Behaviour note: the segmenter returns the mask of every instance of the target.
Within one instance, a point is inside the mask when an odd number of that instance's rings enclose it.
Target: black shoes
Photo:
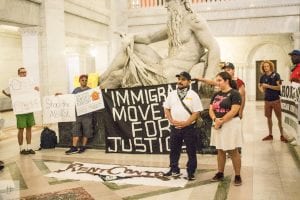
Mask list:
[[[212,182],[223,181],[224,179],[224,174],[221,172],[216,173],[215,175],[211,180]]]
[[[242,185],[242,180],[240,175],[236,175],[234,180],[234,184],[235,186],[239,186]]]
[[[35,151],[31,149],[29,149],[28,151],[27,149],[27,154],[35,154]]]
[[[163,176],[167,176],[178,177],[181,175],[180,172],[181,171],[172,172],[174,171],[170,170],[168,172],[163,174]]]
[[[195,177],[194,174],[188,174],[187,179],[188,181],[192,181],[197,179]]]
[[[65,152],[67,155],[73,154],[76,153],[82,153],[86,151],[86,147],[84,146],[79,147],[79,151],[77,147],[72,146],[70,149]]]
[[[163,174],[163,176],[168,177],[172,177],[176,178],[180,177],[181,173],[180,174],[180,170],[176,171],[173,171],[172,169],[167,172]],[[190,181],[192,181],[196,179],[194,174],[188,174],[188,175],[187,177],[183,177],[186,179]]]
[[[72,146],[70,149],[65,152],[67,155],[77,153],[78,151],[77,147]]]
[[[20,154],[25,155],[31,154],[35,154],[35,151],[31,149],[27,150],[24,149],[20,151]]]
[[[211,180],[212,182],[223,181],[224,179],[224,174],[222,172],[218,172]],[[235,186],[239,186],[242,185],[242,180],[240,175],[236,175],[234,180],[234,184]]]
[[[86,148],[85,146],[81,146],[79,149],[78,153],[82,153],[85,152]]]
[[[24,149],[20,151],[20,154],[25,155],[27,155],[29,153]]]

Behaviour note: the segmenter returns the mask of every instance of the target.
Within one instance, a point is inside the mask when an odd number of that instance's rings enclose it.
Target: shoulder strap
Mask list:
[[[186,105],[183,101],[184,98],[180,98],[178,94],[178,98],[179,97],[181,103],[182,103],[183,106],[190,115],[192,115],[192,112]]]

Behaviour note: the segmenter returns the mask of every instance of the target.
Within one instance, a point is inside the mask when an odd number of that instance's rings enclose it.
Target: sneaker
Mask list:
[[[240,175],[236,175],[234,180],[234,184],[235,186],[239,186],[242,185],[242,180]]]
[[[20,151],[20,154],[25,155],[27,155],[29,153],[24,149]]]
[[[281,141],[285,143],[288,143],[288,140],[282,135],[281,134],[280,139]]]
[[[163,176],[167,176],[178,177],[180,176],[180,172],[179,171],[175,172],[174,172],[171,170],[167,171],[169,172],[163,174]]]
[[[35,151],[31,149],[29,149],[28,151],[27,149],[27,154],[35,154]]]
[[[271,135],[269,135],[265,137],[261,140],[264,141],[273,140],[273,136]]]
[[[72,146],[70,149],[65,152],[67,155],[77,153],[78,151],[77,147]]]
[[[212,182],[223,181],[224,179],[224,174],[221,172],[216,173],[215,175],[211,180]]]
[[[78,153],[82,153],[85,152],[86,148],[85,146],[81,146],[79,149]]]

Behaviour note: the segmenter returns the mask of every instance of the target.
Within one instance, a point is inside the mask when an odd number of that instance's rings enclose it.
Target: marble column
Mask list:
[[[20,28],[19,31],[21,35],[22,39],[22,60],[23,66],[27,69],[28,73],[28,76],[32,77],[35,82],[39,85],[40,83],[40,64],[41,66],[40,60],[41,62],[40,55],[40,40],[42,29],[39,27],[28,27],[24,28]]]
[[[300,49],[300,32],[296,32],[292,34],[293,41],[294,45],[294,49]]]
[[[65,62],[65,31],[64,8],[64,0],[43,0],[41,8],[41,26],[43,31],[42,36],[42,45],[41,49],[42,57],[42,66],[41,77],[42,95],[51,95],[57,92],[68,93],[68,73],[67,68]]]

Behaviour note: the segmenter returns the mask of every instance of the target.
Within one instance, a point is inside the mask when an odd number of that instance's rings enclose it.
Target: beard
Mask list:
[[[295,65],[299,63],[300,63],[300,56],[296,56],[292,58],[292,63]]]
[[[167,24],[168,30],[169,54],[173,47],[178,47],[182,45],[182,43],[180,39],[180,31],[182,26],[183,16],[183,12],[181,8],[181,5],[177,5],[172,8],[169,9],[169,14]]]

